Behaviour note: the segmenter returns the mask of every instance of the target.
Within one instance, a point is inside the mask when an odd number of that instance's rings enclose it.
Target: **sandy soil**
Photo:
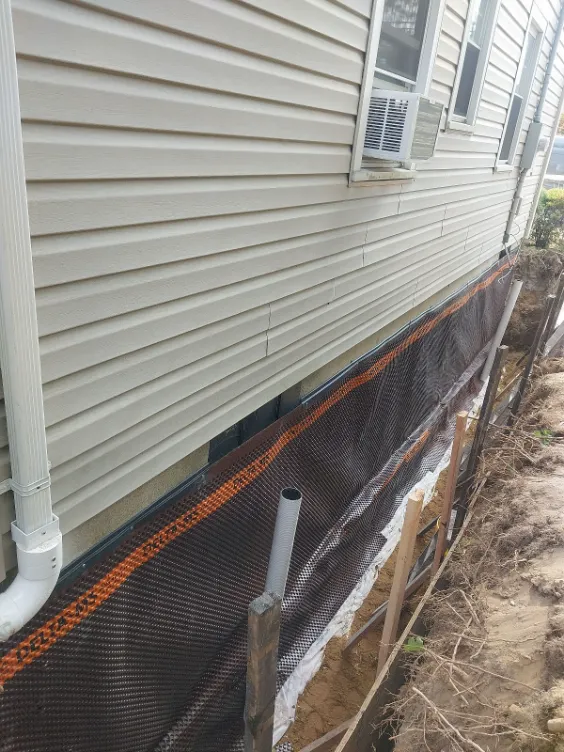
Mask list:
[[[377,660],[381,634],[381,627],[372,631],[345,657],[342,653],[346,638],[336,638],[330,641],[326,650],[322,667],[306,689],[298,703],[296,721],[282,741],[290,741],[297,752],[303,747],[355,715],[375,679]],[[395,552],[380,572],[373,588],[355,617],[351,634],[358,630],[368,619],[376,608],[388,598],[391,587],[395,565]],[[444,476],[439,480],[438,489],[434,497],[422,512],[421,526],[438,515],[440,508],[440,494],[444,481]],[[407,623],[413,607],[424,588],[414,596],[403,612],[403,622]],[[431,534],[427,535],[418,541],[414,562],[429,541]]]
[[[478,752],[564,752],[564,733],[551,733],[550,719],[564,718],[564,372],[545,375],[537,385],[528,415],[513,434],[489,454],[492,479],[477,507],[475,518],[448,572],[452,587],[436,595],[428,610],[432,626],[412,682],[404,689],[398,702],[397,715],[402,720],[396,752],[444,752],[474,750]]]

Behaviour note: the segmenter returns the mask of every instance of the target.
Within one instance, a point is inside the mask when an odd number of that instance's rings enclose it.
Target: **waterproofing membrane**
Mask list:
[[[451,438],[454,412],[478,390],[474,364],[493,334],[502,311],[511,275],[509,261],[500,262],[440,307],[430,310],[376,350],[360,360],[305,403],[211,468],[201,481],[137,528],[115,549],[50,600],[33,621],[0,649],[0,751],[8,752],[212,752],[242,750],[248,604],[263,590],[280,488],[294,485],[302,491],[303,500],[283,612],[278,680],[280,687],[337,611],[385,542],[382,533],[407,489],[436,466]]]

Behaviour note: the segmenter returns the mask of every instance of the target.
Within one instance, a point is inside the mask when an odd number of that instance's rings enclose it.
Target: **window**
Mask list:
[[[411,87],[416,85],[428,16],[429,12],[430,0],[385,0],[383,12],[382,24],[376,62],[376,73],[385,80],[402,84]]]
[[[453,105],[449,114],[449,128],[458,121],[470,125],[474,124],[480,99],[496,23],[499,0],[473,0],[470,4],[462,47],[461,58],[453,91]]]
[[[535,23],[531,23],[526,35],[525,44],[521,56],[521,60],[509,106],[498,158],[499,163],[512,164],[515,156],[524,117],[538,62],[543,35],[542,31]]]
[[[397,90],[409,96],[426,93],[431,80],[435,51],[439,36],[444,0],[374,0],[372,20],[359,106],[351,166],[351,180],[366,179],[356,175],[362,173],[364,144],[371,97],[374,89]],[[386,171],[393,171],[389,164]]]

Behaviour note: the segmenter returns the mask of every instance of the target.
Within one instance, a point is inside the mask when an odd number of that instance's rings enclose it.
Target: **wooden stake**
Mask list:
[[[512,404],[509,418],[506,426],[511,427],[514,423],[518,412],[538,353],[545,328],[553,307],[556,301],[556,295],[548,295],[546,301],[541,318],[539,322],[521,379],[517,393]]]
[[[508,350],[508,346],[500,346],[497,350],[477,423],[473,441],[465,473],[465,479],[471,483],[478,464],[483,448],[492,414],[501,377],[505,360]]]
[[[545,352],[547,343],[554,330],[556,321],[561,308],[564,297],[564,272],[560,274],[555,293],[555,300],[553,305],[544,330],[539,349],[542,356]]]
[[[401,653],[402,647],[407,640],[442,575],[461,540],[464,533],[472,518],[474,505],[486,481],[485,477],[477,487],[470,501],[468,511],[463,523],[460,536],[452,543],[439,569],[431,581],[425,593],[419,602],[408,624],[393,649],[386,663],[376,679],[357,715],[353,718],[348,730],[335,752],[367,752],[373,749],[374,724],[377,708],[382,707],[390,702],[390,691],[382,692],[388,674]]]
[[[300,752],[331,752],[344,736],[352,722],[353,719],[349,719],[324,735],[300,750]]]
[[[263,593],[250,604],[248,615],[247,680],[246,689],[245,720],[245,752],[272,752],[273,744],[274,710],[276,691],[277,663],[280,623],[281,597],[272,593]]]
[[[408,497],[406,513],[401,533],[398,554],[386,617],[384,625],[379,654],[377,673],[381,671],[396,640],[400,616],[416,539],[418,526],[424,498],[424,492],[418,488]]]
[[[467,426],[468,412],[462,411],[457,414],[455,431],[447,477],[445,489],[442,510],[439,525],[438,536],[432,569],[432,573],[435,574],[439,567],[446,548],[448,529],[450,523],[458,477],[461,458]]]

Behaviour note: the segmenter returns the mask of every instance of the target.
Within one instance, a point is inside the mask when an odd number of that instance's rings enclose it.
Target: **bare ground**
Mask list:
[[[372,630],[347,656],[342,653],[348,638],[335,638],[328,643],[321,668],[305,690],[298,703],[295,722],[282,741],[290,741],[297,752],[305,746],[354,716],[359,709],[375,679],[382,627]],[[376,608],[388,599],[393,577],[397,552],[394,553],[379,572],[373,588],[356,614],[351,634],[358,630],[368,619]],[[440,494],[444,481],[443,477],[439,482],[435,496],[425,508],[422,514],[422,525],[436,517],[440,509]],[[429,534],[418,541],[414,562],[429,541]],[[404,624],[408,622],[411,611],[408,606],[403,617]],[[410,603],[412,608],[418,602],[415,595]]]
[[[425,612],[431,628],[415,666],[413,679],[403,690],[394,707],[398,727],[397,752],[467,752],[564,752],[564,733],[552,733],[549,721],[562,718],[564,727],[564,372],[564,361],[553,361],[547,369],[557,372],[544,375],[537,382],[524,417],[510,435],[505,435],[488,452],[483,470],[491,477],[478,503],[471,524],[447,572],[449,587],[434,596]]]

